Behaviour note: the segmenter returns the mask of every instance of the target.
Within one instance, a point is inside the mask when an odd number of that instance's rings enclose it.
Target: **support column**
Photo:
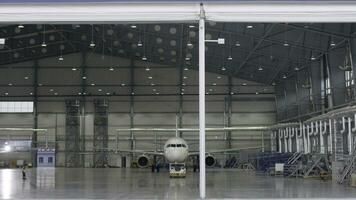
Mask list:
[[[179,52],[180,52],[178,61],[179,75],[179,89],[178,93],[179,95],[179,99],[178,114],[177,112],[178,118],[178,128],[182,128],[183,120],[182,122],[183,110],[183,70],[183,62],[181,61],[183,58],[183,45],[184,37],[183,37],[181,39],[180,37],[180,42],[179,49],[176,50]],[[184,34],[184,26],[182,23],[181,28],[181,33],[182,37]],[[181,131],[179,131],[179,137],[183,138],[183,132]],[[189,34],[186,36],[189,37]]]
[[[204,199],[206,196],[206,179],[205,156],[205,16],[202,6],[201,9],[199,24],[199,152],[200,176],[199,186],[200,190],[200,198]]]
[[[68,167],[79,167],[80,160],[79,159],[80,143],[79,145],[80,133],[80,101],[78,100],[67,100],[66,103],[66,109],[65,140],[65,166]]]
[[[38,83],[38,62],[39,61],[35,60],[34,67],[34,81],[33,96],[34,94],[33,103],[33,128],[36,129],[38,128],[38,89],[37,91]],[[31,149],[32,155],[32,165],[33,167],[37,167],[37,149],[38,145],[37,136],[37,131],[34,131],[31,138],[32,139],[31,143],[32,151]]]
[[[96,167],[105,167],[108,163],[108,104],[107,100],[103,99],[104,100],[95,100],[94,103],[94,139],[93,143],[94,149],[93,166]]]
[[[351,124],[352,122],[351,117],[348,117],[348,149],[349,155],[352,155],[352,149],[353,151],[352,144],[353,144],[352,141],[352,128]]]
[[[135,96],[134,89],[135,79],[134,63],[133,58],[131,58],[130,63],[130,93],[130,128],[134,128],[134,94]],[[134,132],[132,131],[130,131],[130,148],[132,151],[135,147],[134,138]],[[131,162],[133,159],[133,154],[131,154]]]
[[[81,112],[80,117],[81,115],[81,120],[80,125],[81,123],[80,134],[81,152],[85,152],[85,134],[86,114],[86,97],[85,97],[87,94],[86,87],[87,83],[86,78],[87,80],[86,65],[86,54],[84,51],[82,54],[81,77],[81,92],[82,96],[81,100],[82,104],[81,108]],[[81,154],[81,166],[85,167],[85,154]]]
[[[282,144],[283,132],[280,128],[278,131],[278,143],[279,141],[278,145],[279,143],[278,148],[278,152],[281,153],[282,153]]]

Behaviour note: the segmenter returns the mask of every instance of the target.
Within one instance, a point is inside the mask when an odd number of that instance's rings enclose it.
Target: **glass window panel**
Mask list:
[[[16,101],[17,102],[7,101],[1,101],[0,104],[0,113],[32,113],[33,111],[33,102],[31,101],[24,102],[20,102]]]

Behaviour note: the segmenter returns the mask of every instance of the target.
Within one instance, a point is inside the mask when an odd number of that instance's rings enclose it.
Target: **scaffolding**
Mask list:
[[[103,99],[105,100],[95,100],[94,103],[95,107],[94,122],[94,137],[93,146],[94,146],[93,165],[95,167],[104,167],[108,165],[108,104],[107,100]]]
[[[66,120],[65,131],[66,129],[65,136],[65,166],[68,167],[79,167],[80,165],[80,101],[78,100],[66,100]]]

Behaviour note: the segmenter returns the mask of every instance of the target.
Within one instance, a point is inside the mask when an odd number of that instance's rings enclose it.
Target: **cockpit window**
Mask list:
[[[184,144],[169,144],[165,147],[183,147],[185,148],[188,147]]]

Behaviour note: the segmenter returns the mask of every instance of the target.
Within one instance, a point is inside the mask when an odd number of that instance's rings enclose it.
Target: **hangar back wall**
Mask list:
[[[165,127],[174,128],[181,111],[181,127],[198,127],[198,100],[197,91],[198,73],[192,69],[181,75],[187,77],[184,95],[178,95],[180,70],[175,66],[162,66],[152,63],[151,74],[157,85],[156,89],[162,94],[158,95],[154,94],[151,87],[141,86],[147,84],[147,74],[141,62],[135,61],[134,86],[135,95],[129,95],[132,88],[128,87],[131,72],[128,66],[131,60],[120,58],[103,59],[100,55],[92,54],[84,56],[80,53],[65,56],[65,62],[59,63],[57,57],[42,59],[37,61],[12,64],[10,68],[5,66],[1,67],[0,79],[1,85],[6,85],[9,78],[6,76],[18,76],[16,84],[24,85],[12,88],[6,100],[34,100],[23,95],[33,90],[33,66],[38,65],[38,82],[44,84],[37,88],[39,97],[37,106],[38,118],[38,128],[48,128],[48,139],[53,147],[55,139],[57,146],[56,166],[64,166],[65,154],[65,99],[80,99],[83,103],[85,113],[82,117],[82,134],[85,138],[85,153],[82,166],[91,166],[93,157],[90,153],[93,148],[94,99],[107,99],[109,103],[108,113],[109,148],[116,148],[115,128],[144,127]],[[274,124],[276,120],[274,93],[273,87],[238,79],[232,79],[232,89],[236,94],[228,96],[228,77],[207,72],[207,85],[216,82],[216,86],[211,85],[207,87],[213,89],[207,97],[207,112],[206,117],[207,127],[215,127],[247,125],[263,125]],[[229,137],[228,133],[220,132],[207,132],[207,149],[219,149],[233,147],[243,147],[261,145],[261,131],[236,131],[231,133],[231,140],[227,140]],[[2,113],[0,117],[0,127],[34,127],[34,121],[33,113],[25,114]],[[134,133],[134,149],[155,150],[154,139],[154,133],[139,133]],[[86,64],[87,82],[86,90],[96,96],[88,96],[84,98],[76,93],[81,91],[81,70],[73,71],[71,66],[81,66],[82,62]],[[118,147],[124,149],[130,149],[131,142],[129,133],[120,133]],[[198,150],[198,133],[183,133],[183,137],[190,141],[192,150]],[[159,150],[168,137],[174,136],[174,133],[159,133],[157,137],[157,149]],[[23,133],[11,132],[11,138],[29,138],[32,133]],[[110,59],[112,63],[120,63],[121,68],[110,71],[106,68]],[[110,153],[109,164],[116,165],[120,158]],[[39,146],[44,145],[44,135],[39,133],[38,136]],[[29,157],[29,153],[18,156],[11,155],[12,160]],[[228,98],[231,98],[231,123],[228,122],[229,110]],[[25,74],[30,76],[29,82],[22,82]],[[270,148],[267,136],[265,140],[266,149]],[[8,137],[8,133],[3,133],[0,137],[4,138]],[[256,94],[255,91],[263,91],[267,94]],[[96,86],[90,86],[90,82],[95,82]],[[112,91],[116,91],[116,96],[112,95]],[[98,88],[102,89],[102,93],[98,92]],[[105,93],[111,91],[111,96]],[[217,81],[217,75],[221,77]],[[120,86],[123,82],[126,86]],[[57,91],[58,95],[53,94]]]

